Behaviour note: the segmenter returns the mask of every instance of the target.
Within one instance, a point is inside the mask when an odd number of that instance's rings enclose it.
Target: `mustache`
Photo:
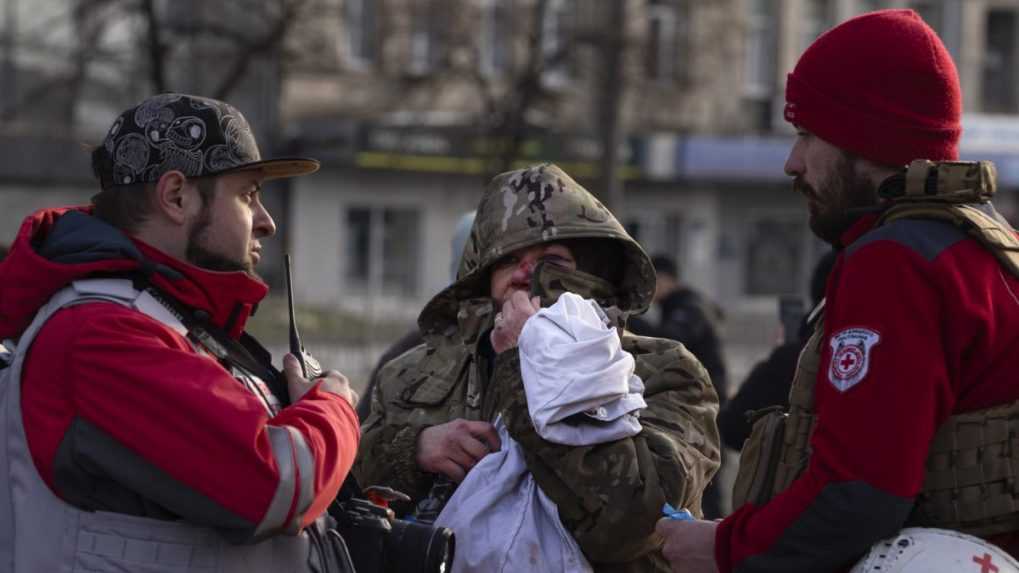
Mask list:
[[[793,188],[794,192],[810,197],[817,197],[817,192],[811,185],[804,181],[801,177],[798,176],[793,179]]]

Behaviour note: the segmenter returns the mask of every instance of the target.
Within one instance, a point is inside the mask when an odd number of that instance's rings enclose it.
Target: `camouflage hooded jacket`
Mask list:
[[[636,374],[644,380],[647,408],[640,413],[643,430],[632,438],[584,447],[557,445],[538,437],[528,413],[516,349],[488,358],[483,348],[496,310],[489,296],[488,271],[498,259],[520,248],[557,240],[592,239],[620,242],[623,268],[617,285],[606,282],[597,292],[577,292],[626,313],[643,311],[652,297],[655,273],[646,254],[602,204],[556,166],[544,165],[502,174],[492,181],[482,198],[456,282],[431,300],[418,319],[426,341],[385,366],[371,400],[371,413],[365,421],[355,473],[362,485],[387,485],[410,494],[415,503],[427,495],[436,476],[419,470],[415,460],[417,439],[423,429],[459,418],[492,421],[501,413],[511,436],[525,448],[528,467],[542,490],[558,505],[559,515],[597,571],[667,571],[653,529],[665,502],[699,512],[702,491],[718,467],[717,398],[702,365],[678,342],[622,334],[622,347],[636,358]]]

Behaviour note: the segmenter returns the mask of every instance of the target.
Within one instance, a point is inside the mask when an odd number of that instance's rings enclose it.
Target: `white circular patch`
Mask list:
[[[868,371],[869,365],[871,348],[880,341],[880,335],[876,331],[866,328],[855,327],[843,330],[832,336],[830,343],[832,351],[828,374],[829,382],[842,393],[846,391],[864,379]]]

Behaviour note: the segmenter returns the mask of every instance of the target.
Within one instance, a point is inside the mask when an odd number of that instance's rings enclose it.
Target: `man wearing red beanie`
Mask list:
[[[789,413],[762,412],[744,449],[734,493],[735,513],[720,522],[661,520],[657,530],[665,539],[663,551],[675,572],[821,572],[846,570],[875,543],[909,526],[946,528],[979,536],[1019,554],[1019,498],[1013,436],[1019,434],[1019,388],[1013,364],[1019,349],[1019,254],[1019,238],[988,202],[994,191],[993,165],[957,162],[962,98],[955,64],[935,32],[912,10],[885,10],[856,17],[823,34],[807,49],[787,79],[785,118],[797,128],[797,138],[784,168],[807,201],[811,230],[841,251],[826,288],[826,298],[812,314],[814,334],[803,351],[792,387]],[[999,569],[988,561],[983,571]]]

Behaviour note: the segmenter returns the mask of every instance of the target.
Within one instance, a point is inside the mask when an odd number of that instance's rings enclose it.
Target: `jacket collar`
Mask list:
[[[206,270],[171,256],[132,236],[132,242],[139,248],[145,259],[157,267],[164,266],[178,273],[154,272],[149,275],[149,279],[154,285],[186,306],[205,314],[209,323],[225,331],[233,338],[238,338],[243,331],[247,320],[260,302],[268,294],[268,286],[261,281],[241,271],[223,272]]]
[[[873,212],[862,216],[845,231],[840,238],[837,248],[843,248],[849,246],[863,235],[874,227],[880,215]]]
[[[8,255],[0,264],[0,338],[17,338],[35,314],[55,293],[75,280],[97,277],[145,275],[151,283],[189,308],[204,312],[209,323],[236,337],[242,332],[247,318],[269,289],[265,284],[243,272],[216,272],[199,268],[171,256],[136,238],[129,237],[119,230],[92,216],[89,206],[40,210],[26,218]]]

